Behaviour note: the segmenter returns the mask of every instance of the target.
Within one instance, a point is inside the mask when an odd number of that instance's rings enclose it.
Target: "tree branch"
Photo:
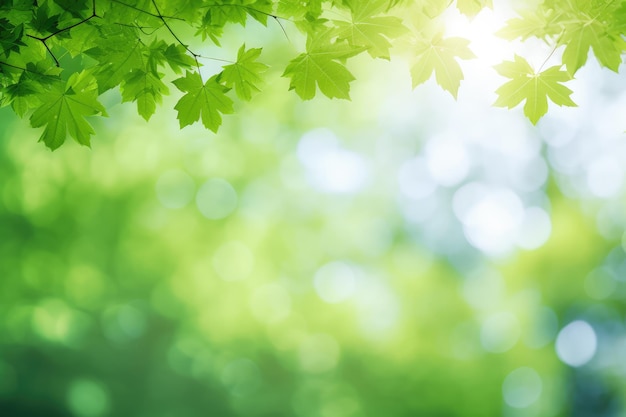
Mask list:
[[[171,19],[173,20],[186,21],[182,18],[170,16],[166,16],[158,14],[155,14],[132,5],[123,2],[119,0],[110,0],[114,3],[116,3],[124,6],[134,10],[141,13],[151,16],[158,19]]]
[[[190,50],[188,46],[181,41],[179,37],[175,34],[167,22],[161,14],[155,0],[152,0],[152,3],[157,13],[157,17],[161,20],[170,33],[176,40],[181,45],[192,55],[196,63],[197,68],[200,75],[200,65],[197,58],[201,56]]]
[[[98,17],[96,13],[96,0],[92,0],[92,14],[88,17],[76,23],[66,27],[58,30],[45,37],[38,37],[30,34],[26,34],[27,37],[37,40],[43,43],[48,52],[54,60],[56,66],[59,67],[60,65],[59,61],[51,50],[46,41],[51,38],[59,34],[85,23],[95,17]]]
[[[0,61],[0,65],[16,69],[25,72],[38,75],[38,76],[52,78],[50,79],[59,80],[58,76],[50,75],[51,74],[46,74],[35,71],[33,71],[23,67],[14,65],[3,61]]]

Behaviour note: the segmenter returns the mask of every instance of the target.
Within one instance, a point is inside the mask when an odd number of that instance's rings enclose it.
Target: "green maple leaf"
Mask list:
[[[18,53],[20,52],[20,47],[26,45],[22,40],[24,36],[24,25],[20,24],[16,26],[4,18],[0,18],[0,33],[3,33],[0,37],[0,52],[8,58],[12,51]]]
[[[45,34],[52,33],[58,30],[59,16],[57,15],[50,15],[50,10],[46,3],[41,6],[40,5],[34,13],[33,11],[33,18],[30,23],[30,26],[40,34]]]
[[[195,64],[195,60],[191,56],[187,55],[186,49],[181,45],[176,45],[172,44],[167,47],[163,53],[163,56],[167,63],[176,74],[181,74],[183,69],[187,69],[191,67]]]
[[[63,42],[63,46],[69,53],[73,57],[80,56],[93,47],[96,42],[101,40],[101,36],[102,36],[98,27],[94,25],[83,24],[75,27],[68,32],[72,40]]]
[[[536,73],[527,61],[522,57],[515,55],[514,61],[507,61],[495,66],[496,70],[503,76],[512,79],[495,91],[499,96],[494,105],[500,107],[513,108],[525,100],[524,113],[534,125],[548,110],[548,98],[557,105],[573,107],[577,105],[570,98],[572,91],[561,83],[571,80],[571,76],[565,71],[561,70],[560,66],[554,66],[542,72]]]
[[[54,150],[63,144],[68,134],[80,144],[90,146],[90,137],[94,132],[90,124],[86,121],[84,117],[99,114],[106,116],[105,108],[98,101],[98,86],[93,76],[86,71],[71,75],[66,84],[60,83],[54,84],[51,90],[41,96],[42,105],[31,115],[30,120],[32,127],[46,126],[40,138],[50,149]]]
[[[626,2],[622,2],[618,8],[612,14],[613,18],[611,22],[610,27],[611,32],[615,32],[622,33],[626,30]]]
[[[23,117],[26,112],[40,104],[40,101],[36,94],[41,92],[41,89],[39,85],[31,81],[24,81],[20,80],[18,83],[7,86],[4,91],[7,95],[12,108],[18,116]]]
[[[413,84],[413,88],[427,81],[434,72],[438,84],[445,90],[449,92],[456,98],[463,75],[462,69],[456,59],[470,59],[476,57],[468,47],[469,41],[465,39],[456,37],[442,38],[441,34],[437,34],[430,42],[419,41],[417,48],[417,59],[411,69],[411,73]]]
[[[247,19],[247,13],[245,8],[238,4],[223,4],[218,3],[207,6],[207,10],[202,21],[209,22],[211,26],[223,27],[229,22],[241,24],[244,27]]]
[[[493,6],[492,0],[457,0],[457,7],[460,12],[465,15],[471,17],[477,15],[480,11],[486,7],[492,8]]]
[[[538,10],[528,11],[519,11],[520,17],[510,19],[506,22],[506,26],[497,32],[496,35],[509,40],[514,40],[518,38],[525,40],[531,37],[536,37],[544,39],[548,36],[559,34],[562,29],[558,21],[559,16],[553,9],[539,8]]]
[[[316,85],[324,95],[331,98],[349,99],[350,82],[354,80],[354,77],[339,60],[344,60],[361,52],[366,48],[351,46],[344,41],[331,42],[331,29],[319,35],[309,36],[307,40],[306,51],[291,61],[285,70],[282,76],[291,78],[289,90],[293,90],[304,100],[310,100],[316,95]]]
[[[37,107],[41,104],[40,94],[44,93],[56,82],[60,81],[58,75],[61,70],[56,67],[50,67],[47,61],[45,63],[41,62],[37,64],[27,63],[25,69],[20,75],[16,82],[7,85],[2,92],[8,100],[7,101],[18,116],[22,117],[30,110]],[[0,64],[0,74],[4,67]]]
[[[266,26],[268,17],[272,15],[272,12],[274,8],[274,3],[270,0],[258,0],[252,3],[244,2],[247,13],[254,19],[261,23],[262,25]]]
[[[98,46],[85,51],[86,54],[99,61],[100,65],[97,68],[94,74],[98,82],[100,94],[119,85],[129,73],[136,69],[144,69],[145,65],[143,51],[148,48],[138,39],[136,31],[128,27],[114,28],[106,29],[102,30],[101,37],[98,42]]]
[[[178,118],[181,128],[194,123],[201,119],[204,126],[216,133],[222,122],[221,114],[229,114],[233,113],[233,103],[231,99],[224,94],[231,90],[218,82],[218,75],[213,76],[203,84],[200,76],[198,73],[186,71],[186,76],[172,81],[178,89],[186,93],[178,102],[175,107],[178,112]]]
[[[263,80],[259,74],[267,70],[268,66],[262,63],[257,62],[256,59],[261,55],[262,48],[255,48],[245,51],[245,44],[239,48],[236,63],[224,66],[223,71],[220,76],[220,80],[228,87],[234,87],[237,95],[240,99],[250,101],[253,91],[260,91],[259,87]]]
[[[60,8],[66,12],[70,13],[73,17],[78,18],[83,18],[89,8],[88,3],[83,1],[69,0],[53,0]]]
[[[390,59],[389,50],[391,46],[389,39],[398,37],[405,33],[408,29],[402,24],[402,20],[393,16],[374,16],[383,12],[388,4],[387,0],[363,0],[349,2],[352,14],[352,18],[351,22],[341,21],[333,21],[337,26],[336,36],[340,39],[346,39],[350,45],[357,46],[366,47],[370,55],[375,58],[379,58]]]
[[[567,25],[559,44],[566,44],[562,59],[569,73],[573,74],[587,62],[590,47],[600,64],[616,72],[617,72],[622,61],[621,55],[626,48],[626,44],[620,35],[613,36],[607,32],[607,25],[598,20],[595,19],[584,22],[578,22]]]
[[[304,19],[308,16],[314,18],[316,18],[320,16],[322,12],[322,0],[279,0],[277,7],[277,14],[287,18]]]
[[[451,2],[451,0],[422,0],[419,4],[422,13],[430,19],[433,19],[440,15],[447,9]]]
[[[151,72],[147,72],[142,70],[133,70],[124,81],[121,87],[122,97],[122,102],[133,101],[137,102],[137,111],[147,122],[156,110],[156,105],[162,103],[162,95],[170,93],[165,84],[161,80],[162,74],[155,74]]]
[[[201,10],[208,5],[204,0],[177,0],[175,1],[163,1],[159,2],[159,10],[163,16],[175,16],[179,17],[192,25],[197,22],[201,15]],[[224,3],[225,2],[220,1],[216,3]],[[143,11],[147,9],[142,6]],[[153,1],[149,0],[149,4]],[[215,3],[213,1],[207,3]]]

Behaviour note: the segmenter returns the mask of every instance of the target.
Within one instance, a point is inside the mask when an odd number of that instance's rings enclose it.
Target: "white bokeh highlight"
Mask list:
[[[208,180],[201,186],[196,195],[196,204],[202,215],[208,219],[215,220],[223,219],[232,213],[237,207],[238,201],[238,197],[236,192],[230,183],[223,179],[219,178],[213,178]]]
[[[297,157],[306,170],[306,177],[310,185],[322,192],[337,194],[347,194],[361,191],[367,183],[369,172],[368,165],[363,157],[357,153],[343,148],[339,145],[338,140],[334,133],[327,129],[315,129],[304,134],[297,146]]]
[[[332,304],[344,301],[352,297],[357,289],[357,279],[356,272],[352,266],[345,262],[339,261],[334,261],[324,265],[317,270],[314,276],[314,288],[319,297],[324,301]]]
[[[595,355],[597,347],[597,337],[595,332],[591,325],[585,321],[577,320],[568,324],[559,332],[556,342],[556,352],[560,360],[566,364],[576,368],[584,365],[590,361]]]
[[[504,380],[502,387],[503,398],[506,404],[511,407],[521,409],[526,408],[536,403],[542,393],[543,385],[541,378],[535,370],[529,367],[521,367],[508,374]]]
[[[480,335],[481,344],[486,351],[494,353],[503,353],[508,351],[514,347],[520,338],[521,332],[520,324],[518,319],[513,313],[507,312],[500,312],[488,316],[482,323]]]

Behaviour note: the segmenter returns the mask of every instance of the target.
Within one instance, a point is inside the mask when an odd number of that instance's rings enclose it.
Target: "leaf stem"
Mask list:
[[[206,59],[211,60],[233,64],[236,62],[234,61],[225,59],[210,57],[203,56],[201,55],[197,55],[198,58]]]
[[[540,73],[549,60],[554,54],[558,48],[559,47],[558,42],[557,43],[549,54],[540,66],[537,71],[537,73]]]

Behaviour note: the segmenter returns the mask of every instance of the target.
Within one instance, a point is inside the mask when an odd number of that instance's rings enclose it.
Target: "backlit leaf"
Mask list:
[[[492,0],[457,0],[457,7],[459,11],[467,16],[472,17],[478,14],[482,10],[487,7],[493,8],[493,4]]]
[[[308,37],[306,51],[291,61],[285,70],[282,76],[291,78],[290,90],[294,90],[303,100],[311,99],[316,95],[316,85],[323,94],[330,98],[349,99],[350,84],[355,78],[339,60],[344,60],[361,52],[366,48],[355,48],[344,42],[340,41],[332,42],[329,31],[316,37]]]
[[[60,83],[55,84],[51,90],[42,96],[42,105],[29,117],[32,127],[46,126],[40,138],[50,149],[54,150],[64,143],[67,135],[71,136],[80,144],[89,146],[91,136],[94,132],[90,124],[86,121],[84,117],[98,114],[106,115],[105,109],[97,99],[98,95],[98,86],[93,76],[86,71],[71,75],[66,84]]]
[[[456,98],[461,80],[463,80],[463,73],[457,59],[471,59],[475,57],[474,53],[468,48],[469,41],[465,39],[456,37],[444,38],[439,34],[433,38],[430,42],[424,41],[419,41],[417,48],[417,58],[411,69],[411,73],[413,84],[413,88],[427,81],[434,72],[437,83],[444,89],[449,92]]]
[[[338,26],[336,35],[339,39],[346,39],[350,45],[367,48],[368,52],[372,57],[389,59],[389,51],[391,44],[389,40],[397,37],[407,32],[407,28],[402,23],[400,18],[393,16],[376,16],[385,10],[385,8],[388,4],[387,1],[373,0],[365,0],[361,1],[353,1],[349,3],[351,9],[352,19],[350,22],[337,20],[333,22]]]
[[[516,55],[514,61],[507,61],[495,67],[502,76],[512,79],[495,91],[499,96],[494,106],[512,108],[524,101],[524,113],[534,125],[548,110],[548,99],[560,106],[577,106],[570,98],[572,91],[562,84],[572,78],[566,71],[561,70],[559,66],[554,66],[537,74],[525,59]]]
[[[259,86],[262,84],[263,80],[260,74],[267,70],[268,66],[255,60],[260,56],[262,48],[253,48],[246,51],[244,43],[239,49],[236,63],[224,66],[220,79],[228,87],[234,87],[238,97],[244,100],[250,100],[252,96],[252,91],[260,91]]]
[[[224,86],[217,81],[218,75],[213,76],[203,84],[201,77],[198,73],[186,71],[186,76],[172,81],[178,89],[186,93],[178,102],[175,107],[178,112],[178,119],[181,128],[201,120],[204,126],[216,133],[222,122],[221,114],[228,114],[233,113],[233,103],[231,99],[225,95],[230,89]]]

